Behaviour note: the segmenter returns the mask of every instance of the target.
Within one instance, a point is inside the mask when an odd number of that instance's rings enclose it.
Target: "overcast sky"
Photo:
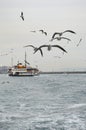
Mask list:
[[[81,69],[86,68],[86,0],[0,0],[0,65],[11,65],[11,60],[13,57],[13,64],[16,64],[19,59],[20,63],[24,61],[24,56],[25,50],[27,53],[27,58],[28,62],[30,62],[32,66],[38,66],[40,70],[47,71],[55,71],[67,69]],[[27,47],[29,48],[23,48],[23,46],[31,44],[37,47],[41,46],[43,44],[48,44],[46,45],[53,44],[51,45],[57,44],[61,46],[65,49],[66,49],[68,53],[63,55],[63,53],[60,49],[56,48],[52,48],[52,50],[47,52],[47,48],[42,48],[44,57],[42,57],[39,51],[35,54],[33,54],[33,48]],[[72,30],[76,32],[76,34],[69,33],[65,33],[64,36],[71,39],[71,42],[68,43],[65,39],[60,41],[55,40],[52,42],[49,41],[51,38],[54,32],[61,32],[68,29]],[[39,32],[40,28],[46,31],[48,35],[46,36]],[[21,19],[20,15],[21,11],[23,11],[24,17],[24,21]],[[77,46],[78,42],[82,37],[82,40],[78,47]],[[37,33],[32,33],[33,30],[37,31],[35,32]]]

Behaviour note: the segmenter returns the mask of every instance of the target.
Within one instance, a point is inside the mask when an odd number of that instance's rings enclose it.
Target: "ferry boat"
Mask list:
[[[23,65],[22,63],[18,63],[18,64],[13,66],[9,68],[8,73],[9,76],[34,76],[39,74],[39,69],[37,68],[32,67],[29,65],[27,67],[27,64],[30,64],[26,61],[26,52],[25,54],[25,64]]]

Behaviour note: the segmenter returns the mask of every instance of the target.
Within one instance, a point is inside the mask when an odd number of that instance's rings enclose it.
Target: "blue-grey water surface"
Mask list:
[[[38,76],[30,77],[11,77],[6,74],[1,74],[0,77],[0,130],[86,130],[86,74],[42,74]]]

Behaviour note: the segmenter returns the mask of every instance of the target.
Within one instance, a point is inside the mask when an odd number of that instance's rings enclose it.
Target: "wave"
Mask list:
[[[79,108],[85,106],[86,106],[86,104],[82,103],[78,104],[74,104],[68,107],[69,109],[72,108]]]

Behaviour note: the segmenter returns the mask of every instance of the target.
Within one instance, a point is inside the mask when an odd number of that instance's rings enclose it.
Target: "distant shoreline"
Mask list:
[[[86,71],[59,71],[57,72],[40,72],[40,74],[86,74]]]

